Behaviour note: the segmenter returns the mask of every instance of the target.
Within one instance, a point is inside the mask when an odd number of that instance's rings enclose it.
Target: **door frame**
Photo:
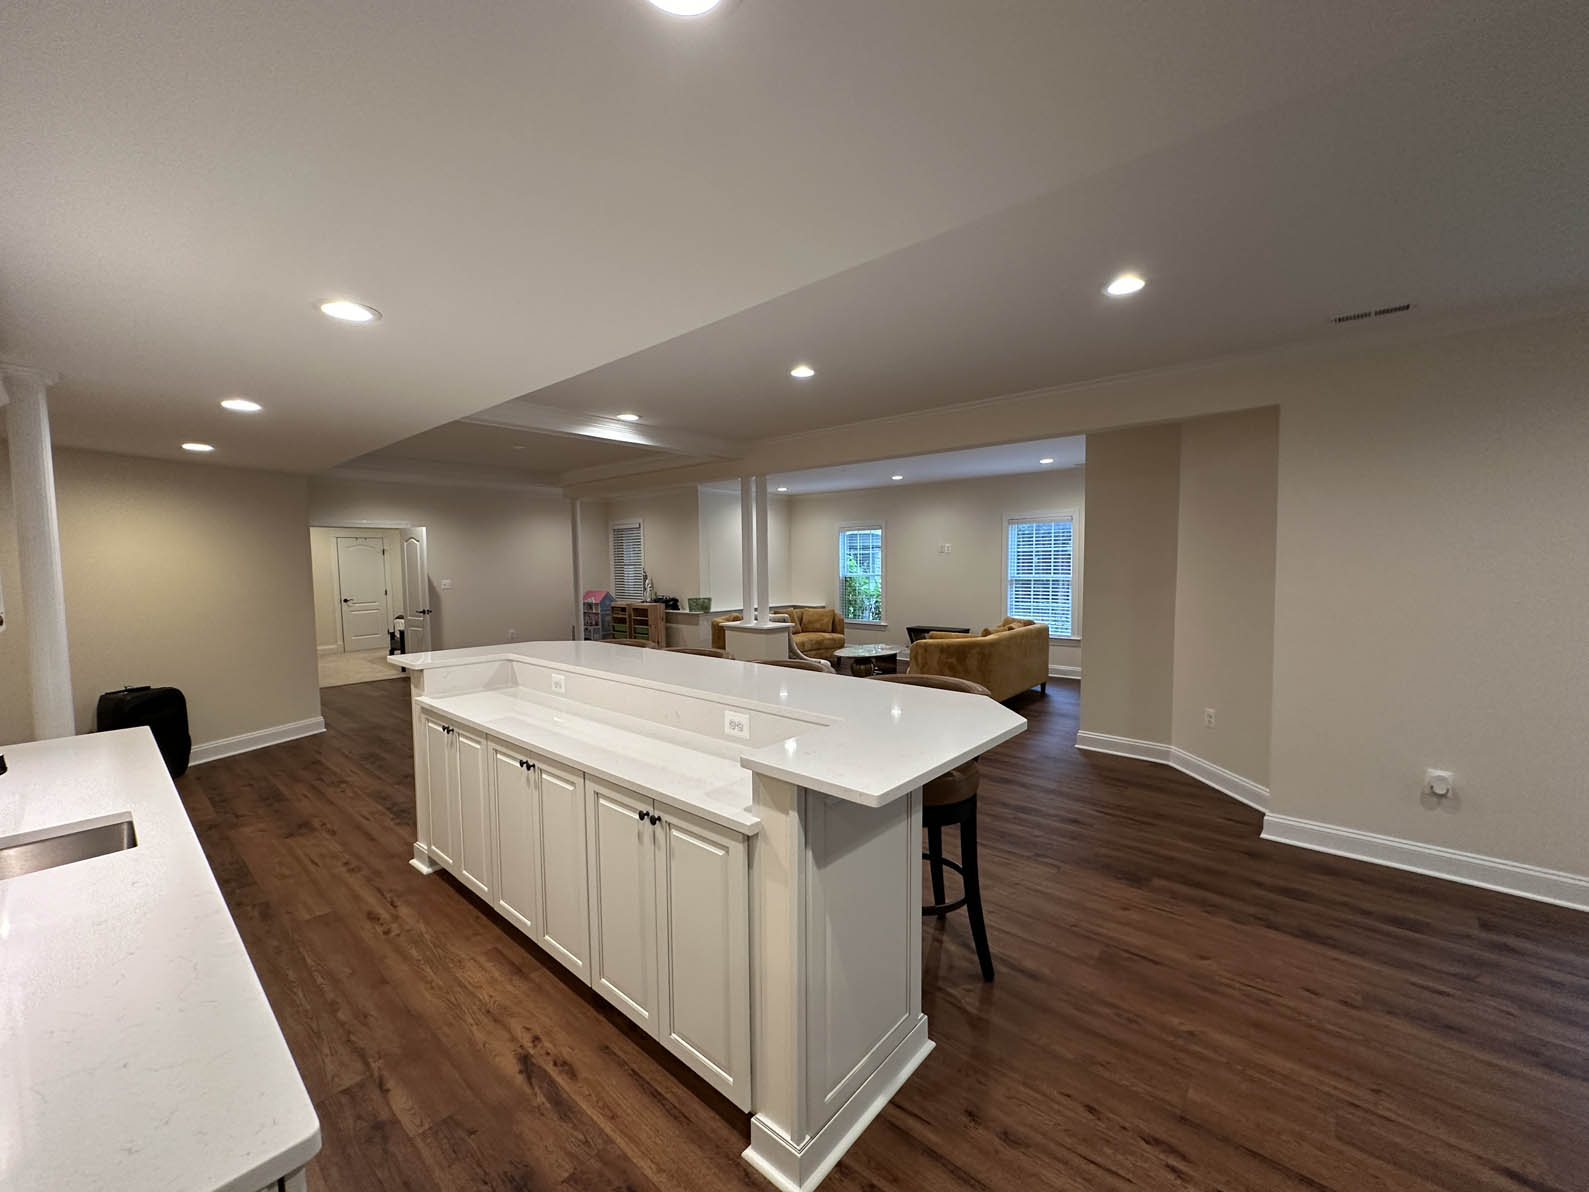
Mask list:
[[[313,519],[308,524],[307,530],[371,530],[400,532],[409,529],[425,530],[425,524],[407,520],[340,519],[336,520]],[[406,582],[399,553],[395,573],[391,565],[386,566],[387,582],[388,627],[400,609],[406,609]],[[333,544],[332,574],[333,598],[336,602],[337,641],[334,647],[316,646],[317,655],[346,653],[341,614],[341,598],[340,577]],[[394,579],[397,587],[392,586]]]

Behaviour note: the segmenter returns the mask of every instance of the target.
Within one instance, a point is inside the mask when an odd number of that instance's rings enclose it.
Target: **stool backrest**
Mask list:
[[[983,685],[964,679],[947,676],[908,673],[906,674],[878,674],[871,677],[875,681],[898,683],[985,696],[992,699],[992,692]]]

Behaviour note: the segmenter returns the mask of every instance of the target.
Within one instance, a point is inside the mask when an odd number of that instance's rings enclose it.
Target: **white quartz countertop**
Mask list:
[[[137,844],[126,850],[0,881],[0,1189],[18,1192],[115,1189],[119,1192],[252,1192],[304,1165],[320,1148],[319,1121],[150,731],[140,728],[3,747],[8,772],[0,776],[0,846],[52,834],[59,826],[132,817]]]
[[[542,641],[393,656],[388,661],[416,671],[487,661],[514,661],[617,680],[651,690],[692,695],[721,702],[728,707],[766,711],[806,720],[787,739],[737,752],[739,766],[870,807],[879,806],[1025,730],[1027,720],[995,701],[939,690],[597,642]]]
[[[683,743],[686,734],[657,729],[642,731],[646,723],[630,717],[584,709],[568,700],[517,689],[494,689],[442,697],[417,699],[418,704],[531,752],[629,788],[749,836],[759,829],[760,821],[751,810],[751,776],[726,752]]]

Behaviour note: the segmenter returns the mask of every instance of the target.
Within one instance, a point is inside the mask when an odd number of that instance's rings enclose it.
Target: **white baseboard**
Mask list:
[[[193,746],[190,756],[190,765],[197,765],[326,731],[323,716],[315,717],[204,743]]]
[[[920,1015],[915,1026],[825,1125],[798,1147],[758,1114],[751,1119],[751,1142],[741,1157],[781,1192],[812,1192],[935,1046],[927,1036],[927,1019]]]
[[[1077,735],[1077,748],[1170,765],[1207,785],[1260,811],[1268,810],[1270,797],[1268,789],[1225,768],[1171,745],[1092,732],[1080,731]]]
[[[1589,911],[1589,878],[1500,859],[1311,821],[1272,814],[1265,816],[1262,838],[1300,847],[1436,877],[1576,909]]]
[[[1087,731],[1078,731],[1076,744],[1078,749],[1100,752],[1142,760],[1168,764],[1170,760],[1170,745]]]
[[[1063,665],[1049,665],[1048,676],[1052,679],[1062,678],[1079,680],[1081,676],[1081,668],[1077,666]]]
[[[1176,747],[1170,746],[1169,764],[1221,792],[1261,811],[1266,811],[1270,801],[1269,789],[1224,768]]]

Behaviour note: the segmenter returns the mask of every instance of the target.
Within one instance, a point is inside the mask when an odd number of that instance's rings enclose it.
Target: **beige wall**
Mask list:
[[[1589,563],[1589,318],[1575,316],[1368,353],[1295,377],[1281,394],[1272,785],[1272,809],[1283,814],[1576,873],[1589,874]],[[1425,767],[1454,770],[1458,798],[1431,809],[1419,797]]]
[[[732,489],[702,486],[698,494],[699,579],[696,594],[711,596],[715,611],[739,609],[743,601],[741,571],[742,547],[739,492],[737,486]],[[769,493],[768,512],[768,544],[769,600],[774,605],[791,603],[799,599],[791,589],[790,500]]]
[[[1270,408],[1188,421],[1181,429],[1171,744],[1263,786],[1269,779],[1273,663],[1278,410]],[[1215,711],[1215,726],[1207,727],[1203,712]]]
[[[682,608],[686,597],[697,594],[699,574],[698,501],[695,487],[690,487],[611,499],[606,502],[601,522],[602,540],[602,581],[594,586],[610,590],[612,585],[610,526],[628,520],[642,523],[642,556],[645,567],[659,594],[679,597]]]
[[[1074,468],[1039,473],[802,496],[790,500],[790,598],[792,602],[837,606],[837,535],[840,524],[875,521],[884,523],[884,598],[887,629],[851,628],[846,637],[852,642],[904,642],[907,624],[965,625],[974,630],[997,623],[1005,614],[1005,519],[1011,515],[1073,511],[1077,516],[1083,584],[1085,579],[1084,469]],[[1050,652],[1050,666],[1080,666],[1080,643],[1053,643]],[[1084,626],[1086,613],[1077,584],[1077,625]],[[944,542],[950,545],[950,554],[939,553]]]
[[[573,602],[571,523],[567,501],[522,491],[313,477],[309,483],[308,522],[323,525],[425,526],[427,538],[434,647],[449,648],[504,642],[516,631],[518,640],[568,639],[576,624]],[[442,579],[452,579],[451,590],[441,588]]]
[[[176,685],[187,695],[192,739],[200,744],[319,716],[307,523],[307,483],[305,478],[219,467],[209,463],[160,461],[58,449],[55,464],[74,696],[79,731],[91,731],[98,694],[127,684]],[[0,458],[0,577],[8,601],[6,629],[0,635],[0,742],[31,737],[25,617],[20,601],[8,469]]]
[[[397,530],[365,527],[333,527],[313,526],[309,530],[317,650],[321,653],[339,652],[342,647],[341,586],[339,581],[336,539],[340,537],[378,537],[383,538],[389,617],[395,617],[403,611],[402,560],[400,535]]]
[[[1084,577],[1087,618],[1084,630],[1088,660],[1082,690],[1081,728],[1086,731],[1168,744],[1173,720],[1181,428],[1170,425],[1089,435],[1087,445],[1087,494],[1088,530]]]

